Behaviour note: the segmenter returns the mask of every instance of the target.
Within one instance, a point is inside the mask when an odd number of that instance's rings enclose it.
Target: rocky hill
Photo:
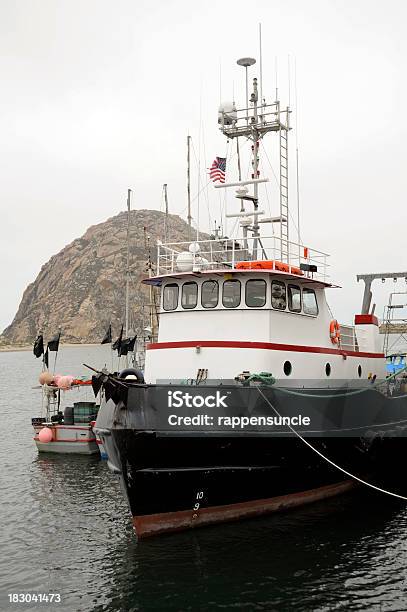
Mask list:
[[[125,304],[127,212],[123,212],[103,223],[90,227],[82,237],[75,240],[47,262],[42,268],[35,281],[28,286],[24,292],[20,305],[12,323],[5,329],[0,339],[0,343],[13,345],[33,342],[39,329],[43,330],[44,336],[48,340],[60,327],[62,331],[61,342],[84,343],[100,342],[108,325],[112,322],[113,334],[117,334],[124,319]],[[148,322],[148,287],[138,282],[147,275],[148,245],[148,235],[151,255],[155,261],[156,240],[163,237],[164,214],[154,210],[131,211],[130,247],[131,269],[130,299],[131,309],[131,326],[137,331]],[[189,226],[177,215],[168,215],[168,237],[171,242],[187,240]]]

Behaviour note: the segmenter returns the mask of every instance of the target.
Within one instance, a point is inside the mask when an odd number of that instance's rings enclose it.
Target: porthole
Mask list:
[[[284,364],[283,369],[285,375],[288,376],[291,374],[292,370],[292,365],[290,361],[286,361]]]
[[[326,363],[325,369],[326,375],[327,376],[329,377],[331,373],[331,367],[330,363]]]
[[[358,367],[358,375],[360,379],[362,375],[362,368],[360,364]]]

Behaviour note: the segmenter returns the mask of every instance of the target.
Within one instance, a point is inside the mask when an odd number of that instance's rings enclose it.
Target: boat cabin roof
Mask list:
[[[183,280],[189,277],[199,278],[212,277],[220,277],[240,275],[250,275],[251,277],[259,275],[279,276],[284,280],[291,280],[300,281],[305,284],[310,284],[315,287],[328,288],[339,288],[339,286],[331,283],[326,282],[304,275],[269,269],[234,269],[229,270],[225,269],[206,270],[179,272],[173,272],[150,277],[142,280],[144,284],[156,286],[160,286],[168,280],[176,279]]]

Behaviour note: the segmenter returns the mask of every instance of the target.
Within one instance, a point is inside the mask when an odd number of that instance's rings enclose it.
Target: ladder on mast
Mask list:
[[[285,126],[280,123],[279,136],[280,168],[280,231],[281,261],[283,262],[290,263],[289,258],[289,221],[288,217],[289,213],[288,208],[288,132]]]

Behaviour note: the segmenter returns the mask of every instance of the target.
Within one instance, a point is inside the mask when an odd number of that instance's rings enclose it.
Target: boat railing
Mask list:
[[[281,129],[290,129],[289,120],[291,110],[288,108],[282,108],[279,100],[268,104],[261,104],[257,106],[257,115],[255,115],[253,106],[246,108],[230,108],[220,110],[218,120],[220,128],[225,135],[233,137],[240,134],[245,135],[250,134],[253,126],[255,123],[259,132],[277,131]]]
[[[199,242],[157,243],[157,275],[186,271],[220,270],[231,271],[239,269],[238,262],[269,261],[268,269],[279,271],[285,271],[298,274],[301,268],[300,274],[305,277],[326,282],[329,277],[328,271],[329,265],[328,261],[329,255],[323,252],[292,242],[282,241],[280,236],[245,237],[240,239],[220,238],[205,240],[199,240]],[[280,256],[283,251],[284,257]]]

